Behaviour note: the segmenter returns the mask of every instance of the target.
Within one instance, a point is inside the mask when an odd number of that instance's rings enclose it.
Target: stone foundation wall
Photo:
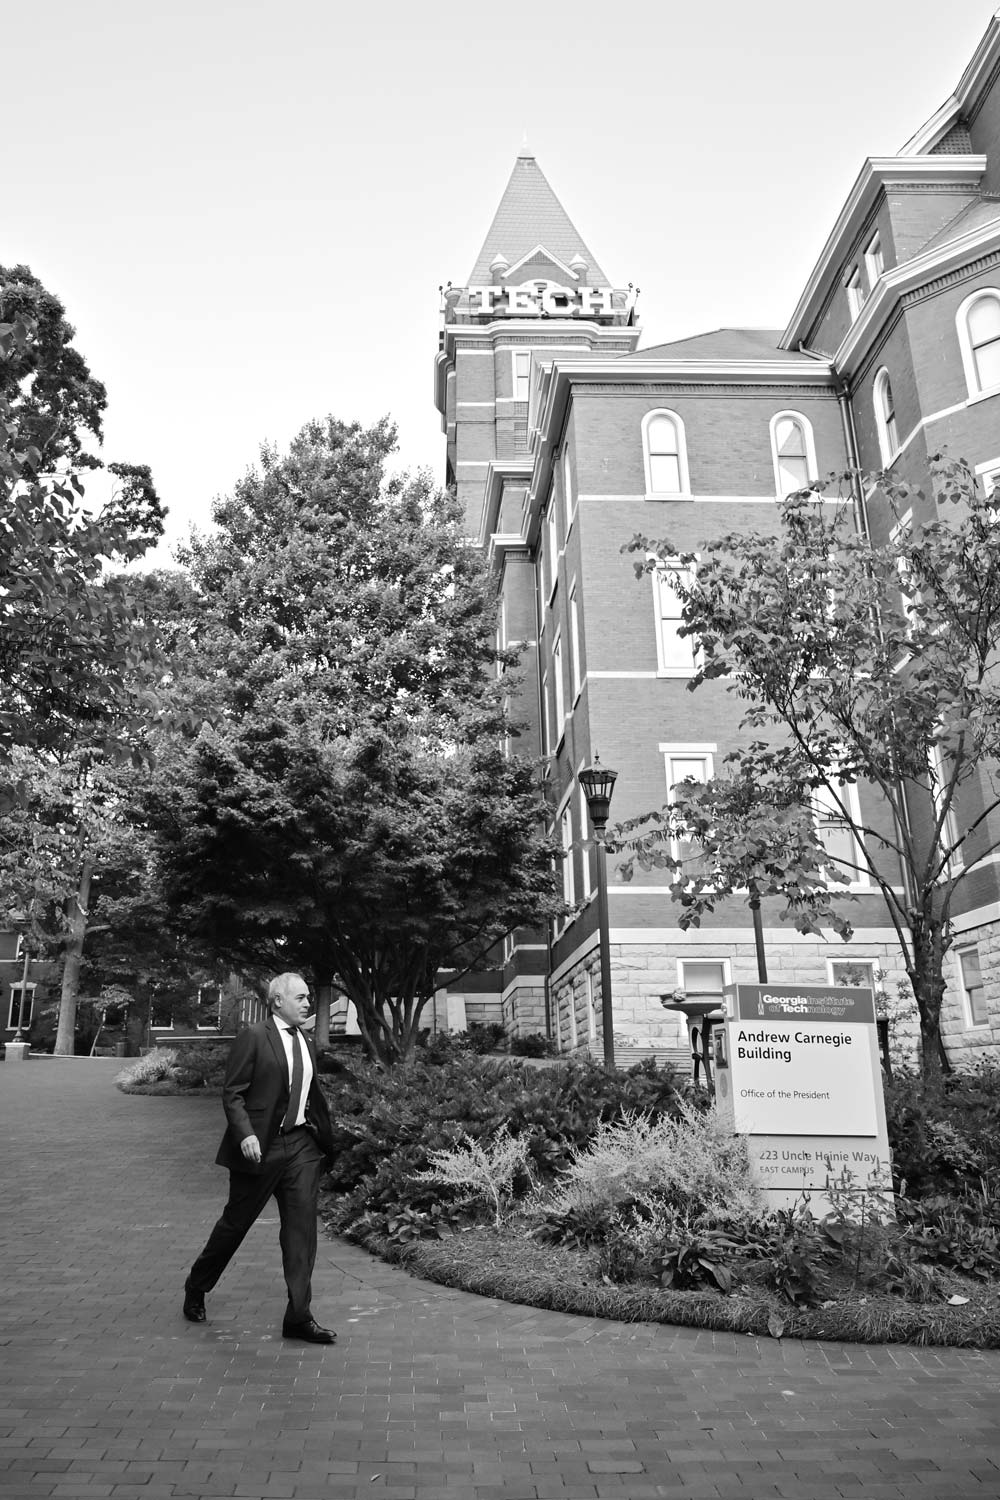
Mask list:
[[[756,950],[749,930],[745,940],[722,940],[707,930],[703,940],[611,942],[612,983],[616,1046],[688,1047],[685,1018],[662,1008],[659,996],[679,987],[679,961],[728,960],[733,983],[757,983]],[[919,1057],[919,1023],[897,941],[883,931],[870,938],[860,933],[851,944],[796,938],[784,932],[765,936],[768,971],[775,983],[829,984],[828,960],[874,964],[879,1011],[889,1016],[891,1054],[895,1065],[915,1065]],[[969,1066],[985,1056],[1000,1059],[1000,923],[990,923],[961,933],[947,959],[948,990],[942,1014],[942,1029],[948,1054],[957,1067]],[[595,942],[552,981],[553,1032],[561,1055],[600,1054],[603,1039],[599,951]],[[545,1031],[544,987],[539,983],[513,985],[502,999],[502,1019],[509,1036]],[[988,1025],[971,1026],[958,977],[957,950],[974,945],[978,951],[988,1011]]]
[[[612,986],[616,1044],[688,1049],[688,1038],[685,1018],[662,1008],[660,995],[678,988],[678,960],[692,961],[728,959],[733,983],[757,983],[757,961],[751,934],[748,941],[722,944],[717,941],[678,945],[653,942],[611,943]],[[828,984],[827,959],[873,961],[878,985],[888,995],[893,1016],[892,1032],[894,1057],[899,1063],[915,1057],[919,1034],[913,1004],[901,1005],[897,999],[897,986],[907,980],[896,945],[886,942],[858,944],[855,952],[818,941],[789,944],[776,942],[767,947],[768,971],[777,983]],[[553,982],[553,1005],[560,1051],[583,1054],[602,1044],[600,961],[596,946]],[[1000,970],[1000,944],[996,962]]]
[[[532,980],[513,985],[502,995],[501,1018],[508,1037],[531,1035],[537,1033],[546,1034],[545,985],[532,975]]]
[[[971,1067],[986,1059],[1000,1061],[1000,923],[993,922],[960,932],[946,959],[946,972],[948,987],[942,1009],[942,1030],[950,1058],[957,1068]],[[973,1026],[963,997],[958,956],[962,949],[975,947],[978,952],[988,1019],[987,1024]]]

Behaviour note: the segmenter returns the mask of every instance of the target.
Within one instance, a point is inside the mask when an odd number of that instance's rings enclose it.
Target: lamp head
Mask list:
[[[584,791],[592,823],[596,832],[601,833],[606,827],[609,815],[611,799],[618,772],[600,765],[599,756],[595,754],[594,763],[579,773],[579,779]]]

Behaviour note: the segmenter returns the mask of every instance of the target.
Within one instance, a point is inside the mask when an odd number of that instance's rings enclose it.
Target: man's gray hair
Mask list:
[[[277,1002],[287,997],[293,983],[305,983],[304,977],[300,973],[293,971],[289,971],[277,976],[270,981],[267,996],[269,1010],[273,1011]]]

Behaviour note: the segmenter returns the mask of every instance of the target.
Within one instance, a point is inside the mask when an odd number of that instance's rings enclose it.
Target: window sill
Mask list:
[[[987,389],[970,393],[966,405],[971,406],[996,397],[1000,395],[1000,384]]]
[[[647,502],[660,503],[693,502],[695,498],[691,491],[677,492],[647,492],[643,497]]]

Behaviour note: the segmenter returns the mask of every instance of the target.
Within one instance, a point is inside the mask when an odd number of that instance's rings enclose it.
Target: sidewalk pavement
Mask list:
[[[125,1097],[113,1087],[117,1061],[39,1058],[0,1066],[0,1242],[4,1284],[0,1312],[0,1496],[175,1500],[271,1500],[644,1500],[648,1497],[805,1500],[1000,1497],[1000,1353],[788,1342],[546,1313],[428,1285],[345,1244],[321,1239],[313,1310],[340,1335],[332,1349],[281,1341],[283,1303],[276,1215],[267,1210],[208,1303],[209,1323],[192,1326],[181,1317],[182,1281],[224,1199],[226,1175],[211,1164],[224,1120],[217,1099]]]

